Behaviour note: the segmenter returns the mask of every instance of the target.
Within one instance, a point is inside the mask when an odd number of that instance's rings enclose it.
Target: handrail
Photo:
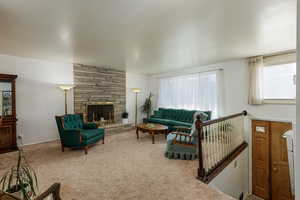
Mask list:
[[[224,121],[228,119],[234,118],[240,116],[244,115],[245,117],[248,114],[247,111],[243,111],[243,112],[231,115],[224,117],[223,117],[216,119],[203,122],[202,121],[200,126],[205,126],[219,122]],[[197,118],[198,121],[198,118],[201,122],[200,118],[200,115],[198,115]],[[199,118],[198,117],[199,116]]]
[[[198,179],[206,183],[210,182],[214,177],[218,174],[236,157],[246,148],[248,144],[243,140],[243,133],[238,127],[243,126],[240,116],[247,116],[247,111],[243,111],[243,112],[220,118],[204,122],[201,121],[200,115],[198,115],[195,124],[196,129],[198,133],[198,148],[199,158]]]

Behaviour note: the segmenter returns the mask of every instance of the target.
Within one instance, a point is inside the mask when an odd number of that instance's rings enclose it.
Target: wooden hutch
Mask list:
[[[18,75],[0,74],[0,153],[2,153],[17,150],[17,135],[16,124],[17,120],[16,115],[16,93],[15,84],[17,76]]]

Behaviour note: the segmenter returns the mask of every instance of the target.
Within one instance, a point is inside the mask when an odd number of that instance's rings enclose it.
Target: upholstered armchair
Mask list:
[[[86,153],[87,155],[89,146],[90,146],[96,143],[101,139],[104,145],[105,131],[103,128],[98,128],[96,124],[94,123],[84,123],[83,118],[83,114],[67,114],[69,115],[60,116],[56,116],[56,121],[61,141],[61,145],[63,153],[65,147],[72,148],[83,148],[85,151],[85,155]]]
[[[202,119],[201,115],[202,113],[197,111],[194,115],[194,122],[191,128],[183,127],[181,126],[173,127],[177,129],[176,130],[175,132],[171,132],[167,137],[167,144],[165,154],[166,157],[170,159],[194,160],[198,158],[198,135],[195,126],[197,115],[199,115],[200,119]]]
[[[167,145],[165,153],[165,156],[170,159],[171,159],[194,160],[198,158],[197,146],[198,140],[196,136],[194,136],[195,130],[193,133],[191,128],[183,127],[173,127],[176,128],[176,131],[169,134],[168,133],[167,140]]]
[[[56,183],[54,184],[44,192],[34,199],[35,200],[62,200],[60,196],[60,184],[58,183]],[[0,189],[0,200],[22,200],[18,198],[2,191]]]

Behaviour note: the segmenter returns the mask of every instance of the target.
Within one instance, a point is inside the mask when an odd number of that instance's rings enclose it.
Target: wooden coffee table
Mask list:
[[[150,133],[148,134],[152,135],[152,144],[154,144],[154,138],[155,134],[164,134],[166,139],[168,132],[168,127],[160,124],[148,123],[137,124],[136,129],[137,139],[139,139],[139,131],[142,131],[144,133]]]

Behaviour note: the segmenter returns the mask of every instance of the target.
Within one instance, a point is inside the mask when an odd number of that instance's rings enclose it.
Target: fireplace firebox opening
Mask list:
[[[90,122],[103,122],[114,123],[114,105],[112,104],[91,104],[87,105],[87,121]]]

